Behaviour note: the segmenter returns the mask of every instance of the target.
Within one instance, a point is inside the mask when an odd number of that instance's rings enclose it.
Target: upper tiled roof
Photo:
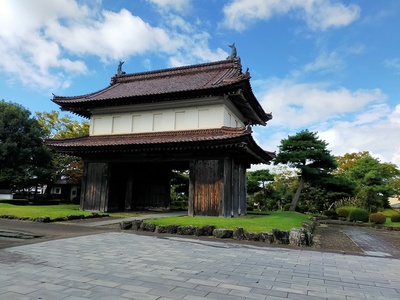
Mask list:
[[[86,117],[90,115],[90,109],[101,107],[106,107],[118,105],[126,105],[138,103],[168,101],[193,97],[200,97],[213,95],[232,94],[232,101],[244,115],[250,119],[252,123],[265,125],[265,122],[272,118],[271,115],[265,113],[252,92],[249,81],[250,75],[247,71],[243,74],[239,57],[233,60],[226,60],[208,63],[161,70],[116,76],[112,77],[111,86],[96,92],[79,96],[66,97],[54,95],[52,101],[61,106],[63,110],[68,110]]]
[[[267,162],[273,158],[274,154],[263,150],[253,140],[251,134],[251,130],[244,128],[233,128],[224,127],[217,129],[211,129],[161,132],[157,132],[130,134],[107,135],[95,136],[85,136],[76,138],[62,139],[50,139],[46,140],[46,144],[57,151],[72,154],[79,154],[98,151],[115,153],[116,150],[136,152],[147,151],[154,151],[161,148],[163,152],[171,149],[180,149],[182,150],[200,146],[204,148],[210,147],[214,149],[219,147],[230,146],[228,147],[237,146],[249,149],[247,152],[252,152],[251,156],[256,157],[258,161]]]
[[[233,84],[249,77],[248,73],[242,74],[240,59],[235,60],[227,60],[209,63],[175,68],[146,72],[122,75],[113,77],[110,86],[102,90],[89,94],[70,97],[54,96],[53,101],[58,104],[67,103],[79,103],[97,100],[105,100],[123,98],[165,94],[216,88]]]

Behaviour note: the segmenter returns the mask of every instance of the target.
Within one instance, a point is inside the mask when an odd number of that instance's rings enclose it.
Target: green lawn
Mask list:
[[[210,217],[202,217],[198,216],[194,217],[172,217],[149,220],[145,222],[153,223],[157,225],[170,225],[174,224],[184,226],[191,225],[200,227],[206,225],[213,225],[219,228],[234,229],[237,227],[241,227],[250,232],[271,232],[274,227],[283,230],[288,230],[292,228],[301,227],[302,222],[309,220],[309,216],[296,212],[281,211],[277,212],[268,212],[268,215],[264,214],[250,214],[246,216],[232,218]]]
[[[15,216],[19,218],[26,218],[33,219],[44,216],[50,217],[50,219],[62,218],[71,215],[83,215],[87,216],[93,214],[90,212],[79,211],[79,205],[68,204],[52,205],[44,206],[38,205],[28,205],[22,206],[14,205],[10,204],[0,203],[0,215],[11,215]]]
[[[90,212],[80,211],[79,205],[71,204],[49,205],[26,205],[22,206],[2,203],[0,203],[0,215],[11,215],[15,216],[19,218],[25,218],[34,219],[38,217],[48,216],[50,219],[63,218],[69,215],[80,215],[89,216],[93,214]],[[144,214],[150,212],[116,212],[114,213],[109,213],[110,217],[123,218],[131,217]]]

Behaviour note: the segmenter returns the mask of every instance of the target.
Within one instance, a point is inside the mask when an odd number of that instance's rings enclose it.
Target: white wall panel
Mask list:
[[[90,131],[92,135],[117,134],[148,132],[201,129],[212,128],[219,128],[223,126],[234,127],[238,127],[243,126],[242,116],[231,105],[227,105],[220,99],[215,99],[215,104],[201,105],[189,107],[175,107],[159,109],[151,108],[146,111],[145,107],[137,106],[120,108],[121,111],[117,112],[117,108],[113,108],[113,112],[107,113],[106,109],[96,111],[92,111],[91,124],[91,129]]]

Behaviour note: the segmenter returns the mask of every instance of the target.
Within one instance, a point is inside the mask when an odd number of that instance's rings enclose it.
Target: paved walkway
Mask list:
[[[120,222],[125,221],[141,220],[157,218],[166,217],[180,216],[184,216],[187,215],[187,211],[169,211],[171,212],[166,212],[150,214],[145,214],[127,218],[119,219],[109,219],[97,221],[88,220],[91,222],[86,223],[82,223],[79,225],[83,226],[94,227],[103,226],[120,223]]]
[[[346,300],[365,299],[400,299],[400,260],[366,256],[357,256],[306,250],[294,250],[270,247],[257,247],[244,244],[224,243],[164,236],[147,236],[125,232],[111,232],[50,241],[0,250],[0,299],[49,299],[54,300],[113,299],[157,299],[161,300],[174,299],[192,300],[201,299],[336,299]]]
[[[400,257],[400,249],[397,248],[381,239],[373,233],[372,229],[362,227],[354,226],[343,226],[345,234],[351,238],[359,247],[363,249],[364,253],[368,255],[379,256],[385,257],[386,256],[391,256]],[[397,233],[400,235],[400,232]]]

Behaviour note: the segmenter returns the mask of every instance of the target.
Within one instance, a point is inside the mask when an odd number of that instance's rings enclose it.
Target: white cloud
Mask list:
[[[190,11],[191,5],[190,0],[148,0],[146,1],[155,4],[159,9],[167,11],[169,10],[173,10],[177,12],[183,13],[188,11],[189,9]]]
[[[254,127],[254,136],[263,148],[272,151],[277,151],[281,140],[289,135],[294,135],[305,128],[318,133],[318,136],[329,144],[328,148],[335,155],[341,155],[352,152],[367,151],[384,162],[392,162],[400,167],[400,139],[398,138],[400,130],[400,104],[393,108],[387,103],[387,96],[379,89],[353,91],[345,88],[339,88],[333,89],[324,84],[310,84],[298,83],[287,80],[280,80],[275,78],[265,82],[266,89],[257,96],[264,109],[268,112],[272,111],[274,117],[266,127]],[[260,87],[260,81],[256,84]]]
[[[46,89],[53,87],[63,87],[68,86],[69,82],[64,77],[65,73],[75,72],[80,73],[86,73],[87,69],[83,61],[62,57],[62,51],[59,45],[55,42],[47,37],[43,31],[47,24],[51,23],[60,16],[67,18],[79,18],[88,13],[88,8],[84,6],[79,7],[73,2],[65,0],[61,0],[56,3],[53,1],[42,1],[42,5],[38,5],[31,1],[2,1],[0,4],[0,37],[2,43],[0,43],[0,68],[12,76],[16,76],[24,85]],[[64,75],[54,76],[52,70],[63,70]]]
[[[346,5],[328,0],[310,0],[306,1],[302,0],[232,0],[230,3],[224,6],[224,25],[238,31],[243,31],[252,23],[259,20],[267,20],[275,16],[280,15],[290,14],[305,21],[310,29],[316,31],[324,31],[331,27],[340,27],[347,26],[358,18],[360,14],[360,8],[354,4]]]
[[[264,90],[258,98],[265,110],[269,112],[272,111],[274,117],[269,126],[285,126],[289,128],[295,128],[328,121],[339,118],[343,115],[354,112],[358,112],[368,105],[383,101],[386,97],[379,89],[367,90],[360,90],[352,91],[345,88],[330,89],[326,84],[321,83],[317,84],[303,83],[298,83],[287,80],[271,79],[266,82]]]
[[[398,138],[400,129],[400,104],[395,109],[390,111],[384,116],[381,107],[376,107],[376,111],[372,110],[371,113],[374,112],[381,117],[373,122],[364,123],[360,124],[357,120],[353,122],[343,121],[338,122],[332,125],[332,127],[324,131],[319,132],[319,136],[329,144],[329,147],[335,155],[342,155],[350,152],[369,151],[374,157],[378,157],[382,162],[390,162],[400,166],[400,139]],[[388,111],[387,107],[384,111]]]
[[[127,59],[131,56],[152,53],[170,56],[170,66],[176,66],[181,64],[222,59],[228,55],[222,49],[211,50],[208,44],[210,36],[202,29],[201,24],[189,26],[182,18],[169,14],[159,20],[163,27],[153,26],[124,8],[117,12],[102,9],[100,1],[91,2],[67,0],[41,0],[39,6],[35,1],[25,0],[16,1],[10,0],[2,0],[0,6],[0,69],[6,72],[14,82],[16,77],[24,85],[43,90],[55,90],[68,86],[71,78],[76,75],[89,73],[85,62],[88,56],[98,57],[104,63],[118,60]],[[184,9],[190,5],[189,1],[153,1],[156,5],[175,10]],[[151,61],[145,64],[151,65]]]
[[[55,23],[46,30],[46,34],[53,40],[69,51],[78,55],[93,54],[101,58],[103,61],[120,59],[135,54],[141,54],[152,49],[157,49],[161,52],[172,52],[176,47],[176,43],[169,37],[167,32],[163,29],[158,27],[153,27],[138,17],[133,15],[124,8],[120,12],[102,11],[102,18],[97,20],[92,19],[90,23],[83,21],[70,26],[66,26],[61,23]]]

